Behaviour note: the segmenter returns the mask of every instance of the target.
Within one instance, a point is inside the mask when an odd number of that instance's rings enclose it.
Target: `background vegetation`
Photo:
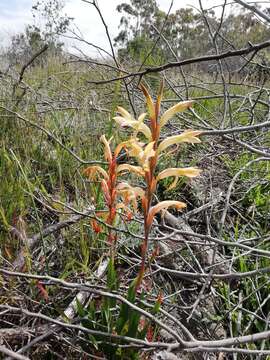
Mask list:
[[[270,282],[269,218],[270,202],[270,131],[269,93],[270,89],[270,7],[250,7],[245,1],[237,1],[207,11],[199,0],[197,8],[179,8],[175,13],[161,11],[156,1],[131,0],[116,7],[122,15],[118,36],[113,40],[107,32],[111,53],[97,47],[100,55],[92,59],[87,54],[71,55],[64,48],[64,36],[79,38],[72,30],[72,19],[63,14],[64,2],[43,0],[33,5],[33,14],[40,19],[40,26],[28,25],[24,33],[14,36],[9,47],[0,54],[0,245],[1,279],[0,302],[0,354],[19,359],[137,359],[257,359],[270,358]],[[143,237],[143,220],[140,203],[136,215],[120,211],[112,227],[100,216],[107,208],[98,179],[88,179],[83,172],[90,165],[99,165],[107,169],[99,136],[113,137],[112,146],[128,138],[129,130],[117,127],[113,119],[119,106],[125,107],[136,119],[146,109],[144,97],[138,86],[142,80],[155,99],[162,78],[165,84],[162,113],[180,101],[194,99],[194,107],[183,113],[177,114],[167,123],[163,137],[180,134],[187,129],[200,130],[202,143],[172,148],[171,153],[162,156],[157,168],[196,166],[203,171],[196,179],[181,178],[175,190],[167,190],[172,180],[165,179],[159,184],[154,202],[165,200],[179,200],[187,203],[187,209],[181,213],[170,211],[156,218],[149,238],[148,265],[140,291],[135,292],[132,281],[137,277],[141,255],[140,247]],[[117,235],[115,264],[109,261],[111,244],[107,239],[112,230]],[[93,11],[106,23],[96,1],[89,1],[89,11]],[[138,165],[124,151],[116,161]],[[144,186],[135,175],[128,178],[133,185]]]

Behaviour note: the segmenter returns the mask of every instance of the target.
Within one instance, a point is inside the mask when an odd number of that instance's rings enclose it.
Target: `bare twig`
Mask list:
[[[257,7],[255,5],[251,5],[246,2],[247,1],[239,0],[233,0],[237,3],[241,5],[247,9],[255,13],[259,16],[265,20],[270,23],[270,18],[267,14],[262,11]]]
[[[6,355],[7,355],[13,359],[24,360],[29,360],[31,359],[27,357],[22,355],[18,354],[15,352],[2,345],[0,345],[0,353],[2,353]]]
[[[198,56],[198,57],[183,60],[176,62],[172,62],[164,64],[160,66],[155,67],[151,67],[139,72],[135,72],[122,76],[116,77],[112,79],[105,80],[99,81],[88,81],[88,83],[97,84],[104,84],[116,81],[125,79],[136,76],[142,77],[145,75],[152,73],[156,73],[173,68],[179,67],[192,64],[216,60],[220,60],[228,58],[233,57],[250,54],[250,53],[264,49],[270,46],[270,40],[268,40],[248,47],[236,50],[231,50],[221,53],[213,55]]]
[[[231,182],[230,183],[226,196],[226,200],[224,208],[220,222],[220,232],[222,232],[224,225],[225,220],[229,205],[230,198],[233,187],[236,181],[241,174],[241,173],[247,169],[253,164],[257,162],[264,161],[269,161],[269,158],[261,157],[260,158],[254,159],[245,164],[245,166],[240,169],[234,176]]]

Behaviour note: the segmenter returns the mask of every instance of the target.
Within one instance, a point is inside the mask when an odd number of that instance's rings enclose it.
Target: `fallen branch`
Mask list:
[[[7,343],[11,343],[15,342],[20,343],[24,340],[30,339],[28,338],[33,335],[33,329],[31,329],[27,327],[19,327],[17,328],[4,328],[0,329],[0,344],[4,343],[3,342]],[[35,329],[35,333],[40,332],[42,331],[42,327],[39,332],[39,329]]]
[[[61,321],[63,317],[64,317],[64,320],[69,319],[69,322],[73,320],[77,313],[77,306],[78,302],[83,306],[85,306],[87,302],[90,298],[93,295],[87,291],[79,291],[78,293],[71,302],[64,312],[64,316],[59,318],[55,321]],[[41,335],[35,338],[30,342],[17,351],[17,354],[20,354],[28,350],[36,344],[54,334],[56,331],[62,329],[57,324],[49,327],[48,326],[44,327]],[[104,275],[106,271],[108,263],[108,259],[101,262],[98,268],[94,274],[95,278],[101,279]],[[11,360],[8,358],[4,360]],[[87,284],[90,285],[89,281]]]
[[[2,353],[9,356],[13,359],[24,360],[31,360],[28,357],[18,354],[15,352],[11,350],[4,346],[0,345],[0,353]]]
[[[221,274],[213,274],[215,273],[209,275],[209,273],[204,273],[180,271],[168,268],[162,267],[158,265],[153,265],[156,269],[160,271],[168,274],[172,277],[178,279],[182,279],[192,281],[190,280],[201,279],[210,279],[225,281],[239,280],[245,278],[251,278],[255,276],[259,276],[265,274],[269,274],[270,272],[270,267],[263,268],[250,271],[241,273],[240,272],[236,272]]]

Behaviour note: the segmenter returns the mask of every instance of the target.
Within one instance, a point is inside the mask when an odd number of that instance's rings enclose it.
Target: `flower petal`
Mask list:
[[[193,101],[182,101],[184,102],[180,102],[170,108],[164,113],[160,119],[160,128],[162,128],[168,121],[168,120],[172,118],[174,114],[175,114],[178,112],[182,112],[188,108],[192,107]]]
[[[136,158],[139,162],[143,169],[143,170],[148,171],[149,169],[149,160],[150,158],[155,156],[155,152],[153,148],[155,143],[154,141],[149,143],[143,148],[143,144],[141,144],[137,141],[135,140],[130,142],[130,146],[131,150],[129,151],[129,155]]]
[[[129,154],[130,156],[139,158],[142,157],[143,152],[146,145],[144,142],[139,142],[137,138],[131,138],[128,143]]]
[[[195,177],[199,175],[201,171],[199,169],[191,167],[187,168],[170,168],[163,171],[157,176],[157,181],[161,180],[165,178],[173,176],[175,178],[173,182],[167,189],[168,190],[170,190],[176,187],[178,180],[180,176],[186,176],[190,178],[191,178]]]
[[[126,110],[122,107],[118,106],[117,108],[117,112],[119,112],[122,116],[123,117],[128,120],[130,119],[130,120],[132,119],[132,115]]]
[[[201,170],[198,169],[193,167],[188,167],[190,168],[169,168],[159,173],[157,177],[157,180],[160,180],[166,178],[166,177],[175,176],[179,177],[180,176],[186,176],[190,178],[192,178],[197,176],[200,174]]]
[[[117,168],[117,173],[119,173],[123,171],[133,172],[134,173],[141,176],[144,176],[145,174],[144,170],[140,166],[136,166],[128,164],[120,164]]]
[[[143,189],[139,187],[133,187],[129,184],[125,182],[122,182],[117,185],[117,191],[120,192],[123,190],[127,190],[133,193],[136,197],[140,197],[141,198],[145,196],[145,193]]]
[[[186,207],[186,204],[182,202],[178,201],[169,200],[167,201],[163,201],[154,206],[150,208],[147,219],[147,225],[150,226],[152,225],[153,219],[155,215],[159,212],[163,210],[167,210],[170,207],[174,207],[178,210],[180,210]]]
[[[150,129],[147,125],[142,122],[146,115],[147,114],[141,114],[138,121],[139,124],[137,125],[135,125],[134,129],[138,132],[139,132],[143,133],[148,140],[151,140],[152,138],[152,134]]]
[[[146,124],[143,123],[143,121],[146,115],[146,113],[140,115],[138,120],[132,119],[133,118],[128,119],[124,117],[117,116],[113,118],[121,127],[129,127],[133,128],[136,132],[140,132],[144,134],[146,137],[146,138],[150,140],[152,135],[151,136],[151,132],[149,128]]]
[[[112,155],[109,143],[110,141],[107,140],[104,134],[100,137],[100,141],[103,142],[104,146],[105,146],[104,150],[105,158],[108,162],[111,162],[112,160]]]
[[[132,204],[133,209],[136,211],[137,211],[137,198],[139,197],[142,199],[145,195],[145,194],[144,190],[139,187],[133,187],[127,183],[125,182],[123,182],[117,185],[117,192],[119,196],[121,196],[124,202],[123,204],[126,206],[128,205],[126,204]]]
[[[144,152],[143,157],[143,162],[148,161],[151,157],[155,156],[155,151],[153,149],[155,143],[154,141],[149,143],[148,143],[145,148],[143,152]]]
[[[154,141],[149,143],[144,147],[145,144],[141,143],[139,143],[136,139],[132,139],[128,144],[129,150],[128,152],[129,156],[137,158],[137,159],[145,171],[149,170],[149,160],[150,158],[155,156],[155,152],[153,148],[155,143]]]
[[[167,191],[169,191],[175,188],[179,179],[179,177],[175,177],[173,182],[172,183],[166,190]]]
[[[107,182],[103,179],[102,178],[101,185],[103,192],[103,194],[105,198],[106,203],[108,206],[111,202],[111,199],[109,190]]]
[[[97,176],[98,173],[106,180],[110,179],[109,178],[107,173],[104,169],[99,166],[91,166],[83,170],[83,172],[88,178],[92,180],[93,179]]]
[[[201,134],[201,131],[191,130],[187,130],[182,133],[182,134],[169,137],[164,140],[159,144],[158,149],[158,153],[162,152],[164,150],[168,147],[172,145],[184,142],[189,143],[198,143],[202,142],[196,137]]]
[[[118,157],[118,156],[123,148],[126,152],[127,154],[127,147],[126,149],[128,142],[126,141],[119,143],[116,147],[114,151],[114,157]]]

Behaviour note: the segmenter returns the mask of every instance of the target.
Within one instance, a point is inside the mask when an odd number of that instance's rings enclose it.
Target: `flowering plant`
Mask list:
[[[170,136],[162,140],[160,138],[161,130],[176,113],[184,111],[192,106],[192,101],[186,101],[180,102],[167,110],[160,117],[160,109],[163,92],[163,83],[162,83],[155,103],[145,86],[141,84],[141,89],[145,95],[150,124],[148,126],[144,121],[147,115],[145,112],[139,116],[138,120],[134,119],[130,113],[121,107],[117,107],[119,115],[113,118],[121,127],[129,127],[134,130],[130,139],[117,145],[114,153],[111,149],[110,144],[111,140],[108,141],[103,134],[101,140],[104,145],[104,154],[108,164],[108,170],[106,171],[99,166],[91,166],[83,171],[90,179],[98,178],[101,183],[105,201],[108,210],[105,221],[109,226],[108,240],[114,250],[117,235],[111,231],[115,221],[118,209],[123,208],[127,210],[127,214],[130,214],[130,204],[136,212],[138,197],[141,201],[144,217],[144,241],[141,248],[142,254],[142,258],[140,271],[137,280],[137,288],[140,286],[145,269],[148,245],[148,240],[154,217],[157,213],[172,207],[180,210],[186,207],[185,203],[173,200],[159,202],[156,206],[152,204],[153,196],[156,190],[157,185],[160,180],[170,177],[175,178],[169,189],[175,188],[179,177],[184,176],[191,178],[195,177],[201,173],[199,169],[193,167],[181,168],[167,168],[156,175],[156,170],[159,159],[163,152],[173,145],[184,143],[199,143],[198,135],[201,131],[193,130],[187,130],[178,135]],[[128,172],[136,174],[138,176],[143,177],[145,184],[145,189],[138,187],[133,187],[127,182],[118,180],[123,174]],[[137,159],[138,165],[124,164],[118,164],[117,159],[120,153],[124,148],[129,156]],[[142,134],[144,141],[139,140],[139,134]]]
[[[111,257],[108,270],[107,285],[110,290],[116,291],[119,285],[114,267],[115,247],[117,239],[117,233],[115,226],[118,212],[124,209],[128,219],[132,213],[137,211],[137,201],[141,202],[144,220],[144,239],[141,245],[141,262],[140,269],[136,278],[129,288],[127,298],[133,304],[136,300],[136,294],[141,286],[146,269],[148,253],[148,240],[155,215],[172,207],[178,210],[185,208],[186,204],[180,201],[172,200],[164,201],[154,204],[153,199],[159,181],[169,177],[175,178],[169,188],[171,189],[175,187],[180,177],[184,176],[192,178],[200,174],[200,170],[194,167],[178,168],[167,168],[158,173],[157,166],[161,156],[169,147],[183,143],[195,144],[201,141],[197,138],[201,131],[193,130],[187,130],[178,135],[171,136],[161,139],[161,132],[168,122],[176,113],[184,111],[192,106],[192,101],[186,101],[180,102],[160,115],[160,110],[163,91],[163,83],[162,83],[155,103],[145,86],[141,84],[141,89],[145,95],[147,106],[147,112],[140,115],[137,120],[127,111],[123,107],[118,107],[118,115],[114,117],[114,121],[122,127],[130,127],[133,131],[129,139],[117,145],[113,151],[111,145],[112,139],[108,140],[102,134],[101,141],[104,146],[104,155],[108,165],[107,171],[99,166],[91,166],[83,171],[90,180],[98,180],[101,185],[106,206],[102,221],[108,225],[108,234],[107,238],[110,245]],[[119,314],[115,323],[111,315],[111,310],[117,303],[113,300],[105,300],[101,308],[103,323],[114,332],[120,335],[126,335],[132,337],[141,338],[152,332],[151,324],[146,323],[142,328],[142,317],[125,303],[121,304]],[[133,186],[125,179],[129,173],[144,179],[144,187]],[[134,158],[136,164],[124,163],[119,164],[118,159],[120,152],[124,149],[130,158]],[[162,298],[160,294],[152,312],[157,313],[160,306]],[[92,228],[96,233],[101,229],[95,221]],[[149,118],[148,124],[144,121]],[[144,296],[143,292],[139,296]]]

